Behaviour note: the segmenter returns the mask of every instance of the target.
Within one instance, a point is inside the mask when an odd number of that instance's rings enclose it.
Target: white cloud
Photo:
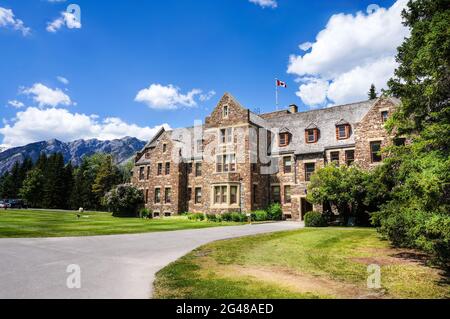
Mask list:
[[[57,76],[57,80],[62,83],[66,85],[70,84],[69,83],[69,80],[66,78],[62,76]]]
[[[73,13],[67,12],[61,12],[61,16],[53,21],[48,23],[47,26],[46,30],[49,32],[54,33],[58,31],[61,27],[65,26],[70,29],[81,29],[82,25],[81,23]]]
[[[343,103],[366,99],[370,85],[374,83],[378,89],[386,88],[386,84],[389,78],[393,76],[396,67],[395,56],[398,48],[410,32],[402,23],[401,12],[406,6],[407,0],[399,0],[387,9],[377,7],[377,10],[367,10],[368,14],[359,11],[356,15],[348,14],[336,14],[331,17],[326,26],[317,36],[315,42],[311,44],[305,43],[300,46],[302,50],[312,50],[301,55],[292,55],[289,62],[288,73],[294,74],[302,78],[306,85],[311,84],[310,86],[300,86],[298,94],[305,104],[313,105],[322,98],[324,104],[328,102]],[[326,99],[323,99],[324,87],[323,80],[329,83]],[[314,91],[318,96],[313,97]]]
[[[202,94],[202,90],[194,89],[187,93],[183,95],[180,91],[180,89],[170,84],[168,86],[164,86],[160,84],[151,84],[148,88],[140,90],[136,96],[135,101],[147,104],[150,108],[160,110],[173,110],[183,106],[186,107],[193,107],[197,106],[196,97]]]
[[[208,101],[213,98],[216,94],[217,93],[213,90],[212,90],[204,94],[202,94],[200,95],[199,100],[202,102]]]
[[[25,36],[31,33],[31,29],[25,26],[22,20],[15,18],[15,16],[12,10],[1,7],[0,8],[0,27],[9,27],[13,28],[13,29],[21,32]]]
[[[276,0],[249,0],[250,2],[258,5],[264,8],[268,7],[272,8],[276,8],[278,5]]]
[[[9,105],[15,108],[19,109],[25,106],[24,103],[21,102],[17,100],[10,100],[9,102],[8,100],[8,105]]]
[[[308,42],[306,42],[301,44],[300,43],[299,48],[303,51],[307,51],[312,48],[313,44],[314,43]]]
[[[305,84],[300,85],[299,90],[296,94],[301,98],[304,103],[308,105],[313,107],[318,106],[322,104],[326,101],[329,86],[328,82],[319,79],[315,79],[309,81]]]
[[[71,105],[73,104],[69,96],[59,89],[58,88],[54,89],[49,88],[41,83],[36,83],[30,88],[22,89],[22,93],[26,95],[32,96],[33,100],[38,103],[40,107],[50,106],[55,107],[59,105]]]
[[[23,145],[34,142],[56,138],[63,141],[72,141],[78,139],[89,139],[96,138],[102,140],[108,140],[130,136],[145,140],[150,140],[162,126],[150,127],[140,127],[134,124],[129,124],[118,118],[107,118],[103,120],[99,120],[98,116],[74,113],[62,108],[54,108],[42,109],[34,107],[30,107],[25,110],[17,113],[11,124],[5,123],[3,128],[0,128],[0,134],[3,134],[3,144],[10,147]],[[164,128],[171,129],[167,124],[163,124]]]

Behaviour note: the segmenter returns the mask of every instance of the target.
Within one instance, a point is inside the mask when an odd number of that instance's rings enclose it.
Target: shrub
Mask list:
[[[145,208],[141,208],[139,211],[139,216],[142,218],[147,219],[145,218],[150,218],[152,217],[152,213],[149,209]]]
[[[205,215],[202,213],[190,213],[187,215],[189,220],[200,221],[204,221],[205,219]]]
[[[321,213],[317,212],[307,212],[305,216],[305,226],[308,227],[327,227],[328,225],[326,219]]]
[[[273,204],[267,209],[268,219],[269,220],[274,220],[274,221],[278,220],[282,220],[282,208],[280,204],[276,203],[274,204]]]
[[[226,222],[231,222],[232,220],[232,213],[225,213],[223,214],[222,215],[222,220]]]
[[[252,213],[252,220],[255,221],[259,222],[260,221],[267,221],[269,216],[267,212],[263,210],[259,210]]]
[[[217,222],[218,220],[217,221],[217,216],[214,214],[207,214],[206,217],[207,221],[212,222]]]
[[[113,212],[113,216],[124,217],[137,217],[139,210],[139,208],[143,206],[144,202],[144,196],[143,192],[134,186],[130,185],[119,185],[112,190],[106,194],[102,200],[103,205]]]
[[[232,213],[231,214],[231,218],[233,222],[245,222],[247,218],[246,215],[236,212]]]

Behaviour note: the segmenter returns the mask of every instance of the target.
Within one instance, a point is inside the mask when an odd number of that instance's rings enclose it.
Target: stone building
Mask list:
[[[273,202],[281,203],[285,219],[302,220],[306,212],[322,208],[313,206],[306,200],[308,183],[313,172],[330,162],[337,162],[341,165],[359,165],[367,170],[379,164],[382,159],[379,150],[391,141],[383,125],[398,103],[396,99],[386,98],[299,113],[297,106],[292,105],[286,110],[264,114],[256,114],[240,105],[230,94],[225,94],[211,114],[205,119],[204,124],[168,131],[161,129],[136,157],[132,183],[144,191],[146,206],[152,211],[155,217],[175,215],[185,212],[199,212],[213,214],[228,212],[248,212],[265,208]]]

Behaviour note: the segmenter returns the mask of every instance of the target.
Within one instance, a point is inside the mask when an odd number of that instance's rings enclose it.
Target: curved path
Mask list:
[[[303,224],[290,222],[225,227],[131,235],[39,239],[0,239],[0,299],[15,298],[76,299],[99,298],[150,298],[152,294],[152,285],[156,272],[196,248],[207,243],[218,240],[301,228]],[[69,265],[78,265],[80,269],[81,288],[68,289],[67,280],[71,273],[67,272]]]

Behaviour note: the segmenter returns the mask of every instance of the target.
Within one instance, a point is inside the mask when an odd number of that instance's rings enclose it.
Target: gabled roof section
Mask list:
[[[142,152],[144,152],[146,149],[156,147],[156,143],[160,136],[166,131],[164,127],[161,127],[161,128],[155,135],[144,147],[141,151]]]
[[[281,129],[280,128],[280,133],[291,133],[290,129],[286,127],[285,127]]]
[[[343,119],[342,119],[335,124],[337,126],[347,125],[349,125],[351,124],[347,121]]]
[[[315,123],[311,123],[304,129],[307,130],[317,129],[319,128]]]

